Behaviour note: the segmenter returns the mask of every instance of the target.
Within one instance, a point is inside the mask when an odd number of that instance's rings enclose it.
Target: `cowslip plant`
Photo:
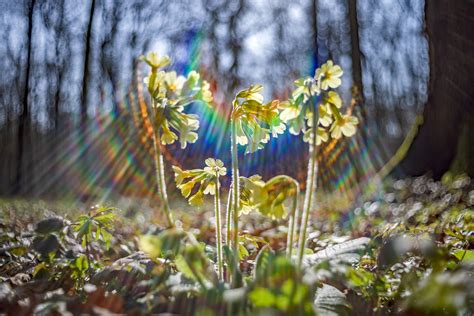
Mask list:
[[[172,215],[168,200],[166,186],[161,146],[172,144],[179,139],[182,149],[186,148],[187,144],[196,142],[198,138],[197,131],[199,127],[199,121],[197,115],[183,113],[185,107],[196,101],[201,101],[208,103],[212,101],[212,95],[209,89],[209,85],[206,81],[202,80],[197,72],[191,71],[187,77],[177,75],[175,71],[163,71],[162,68],[167,66],[172,62],[168,56],[159,57],[156,53],[150,53],[146,56],[142,56],[141,60],[145,61],[151,68],[150,73],[144,80],[149,92],[151,100],[154,156],[158,193],[163,205],[164,210],[169,226],[173,226]]]
[[[256,211],[265,216],[274,219],[285,219],[289,214],[287,246],[286,251],[289,257],[293,252],[293,245],[297,214],[299,191],[299,183],[294,179],[285,175],[279,175],[272,178],[265,183],[258,174],[248,178],[244,177],[240,177],[241,196],[240,198],[242,207],[240,212],[245,214],[252,211]],[[291,209],[289,212],[284,203],[291,198]]]
[[[276,136],[284,131],[285,125],[280,121],[278,108],[279,102],[275,100],[265,104],[263,102],[263,97],[260,92],[264,89],[261,85],[251,85],[249,88],[241,91],[236,95],[232,103],[231,124],[231,143],[232,165],[232,187],[231,192],[232,196],[231,203],[228,204],[227,214],[230,216],[230,212],[232,207],[233,228],[232,245],[235,260],[238,260],[239,243],[238,238],[238,223],[240,206],[238,152],[238,144],[243,145],[247,145],[246,153],[252,153],[263,148],[264,144],[268,142],[270,135]],[[238,266],[236,261],[235,267]]]
[[[356,117],[349,115],[345,115],[341,113],[342,102],[341,98],[334,89],[338,88],[342,83],[341,78],[343,72],[340,66],[334,64],[331,59],[316,70],[314,77],[301,78],[295,81],[296,88],[288,101],[281,103],[281,118],[289,127],[289,132],[298,136],[302,131],[304,141],[309,143],[309,156],[307,180],[303,211],[302,225],[299,238],[299,252],[298,259],[300,266],[303,259],[310,211],[314,198],[317,185],[318,161],[317,163],[318,146],[332,138],[337,140],[343,136],[350,137],[355,134],[358,121]]]
[[[172,167],[174,171],[176,184],[185,198],[188,198],[190,205],[199,206],[203,205],[203,196],[206,194],[214,195],[214,204],[216,224],[216,239],[218,275],[221,280],[223,279],[223,269],[222,238],[221,212],[220,205],[220,184],[219,177],[226,175],[227,171],[222,161],[218,159],[209,158],[205,160],[206,167],[202,169],[183,170],[176,166]],[[193,189],[197,186],[197,192]],[[196,192],[192,194],[194,190]]]

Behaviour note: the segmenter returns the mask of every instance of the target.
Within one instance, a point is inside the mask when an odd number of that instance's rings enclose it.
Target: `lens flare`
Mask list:
[[[136,79],[137,84],[130,89],[115,111],[99,115],[90,121],[82,132],[73,126],[66,126],[49,151],[38,153],[40,170],[27,184],[40,189],[35,192],[38,196],[47,195],[52,187],[59,188],[60,196],[67,196],[88,203],[101,203],[117,197],[131,197],[144,200],[151,204],[159,203],[156,192],[154,174],[152,136],[153,128],[151,123],[146,99],[141,82],[142,76],[138,73]],[[319,187],[322,192],[330,193],[353,202],[370,185],[369,180],[375,178],[383,163],[380,147],[375,143],[362,114],[363,106],[352,102],[347,111],[357,116],[360,121],[356,137],[329,142],[321,146],[319,156]],[[205,159],[209,157],[219,158],[229,167],[231,162],[230,151],[230,135],[229,120],[231,105],[219,101],[211,106],[196,103],[189,106],[189,112],[200,116],[199,140],[182,151],[178,144],[162,147],[166,161],[166,174],[171,198],[179,196],[174,189],[171,165],[177,165],[187,169],[202,167]],[[269,141],[264,149],[252,154],[245,155],[243,151],[239,152],[242,175],[260,174],[266,179],[279,174],[287,174],[299,180],[304,190],[307,161],[307,144],[302,141],[302,137],[286,133]],[[212,92],[219,91],[219,78],[213,78],[211,70],[200,68],[200,49],[203,36],[200,32],[196,32],[188,39],[189,53],[184,63],[177,65],[184,75],[195,69],[210,83]],[[307,73],[313,73],[318,61],[312,56],[311,68]],[[228,186],[230,177],[223,181],[223,187]],[[281,96],[285,96],[288,92],[283,92]]]

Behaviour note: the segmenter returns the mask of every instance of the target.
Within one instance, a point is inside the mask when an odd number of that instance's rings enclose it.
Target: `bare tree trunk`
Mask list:
[[[90,12],[85,37],[86,42],[84,52],[84,59],[82,87],[80,109],[80,136],[78,142],[79,147],[84,151],[81,154],[81,164],[86,173],[89,171],[88,154],[87,146],[88,142],[88,136],[87,132],[88,122],[88,115],[89,83],[91,75],[90,70],[90,62],[92,50],[92,30],[94,19],[96,0],[91,0]],[[77,180],[81,182],[81,179]]]
[[[229,70],[230,90],[228,90],[235,94],[235,90],[240,84],[240,79],[238,73],[240,62],[240,56],[242,49],[242,44],[239,37],[237,29],[237,25],[242,14],[245,6],[244,0],[238,0],[237,11],[231,16],[229,24],[229,31],[230,35],[229,40],[229,44],[233,57],[233,62]]]
[[[314,68],[318,67],[319,60],[318,39],[318,29],[317,10],[318,3],[317,5],[318,0],[312,0],[311,5],[311,19],[312,33],[313,55]]]
[[[349,18],[350,27],[351,47],[352,71],[353,86],[358,90],[363,102],[363,84],[362,77],[361,54],[359,40],[359,33],[357,13],[357,0],[348,0]]]
[[[86,41],[84,55],[84,59],[83,78],[82,83],[81,106],[81,125],[82,131],[84,134],[87,122],[88,99],[89,91],[89,87],[88,83],[90,78],[90,58],[92,47],[92,28],[94,19],[95,9],[95,0],[91,0],[91,4],[89,17],[86,34]]]
[[[33,39],[32,37],[35,0],[31,0],[28,6],[28,15],[27,38],[28,43],[27,46],[27,57],[25,69],[25,80],[22,99],[22,110],[20,116],[19,115],[17,146],[18,144],[17,153],[17,169],[16,176],[13,188],[13,193],[17,194],[21,193],[23,180],[25,176],[25,170],[23,170],[24,160],[24,151],[29,142],[29,131],[30,117],[28,100],[30,88],[30,74],[32,54],[32,43]]]
[[[430,52],[430,78],[428,100],[423,112],[424,122],[409,151],[401,166],[403,173],[411,175],[418,175],[430,172],[437,179],[449,170],[457,154],[471,155],[473,151],[474,145],[474,139],[470,136],[462,142],[461,132],[463,125],[469,130],[467,134],[472,134],[474,111],[474,91],[471,86],[474,79],[474,64],[471,59],[474,54],[474,43],[472,39],[472,31],[474,27],[474,2],[470,1],[430,0],[425,3],[425,20]],[[472,156],[463,170],[474,176]]]

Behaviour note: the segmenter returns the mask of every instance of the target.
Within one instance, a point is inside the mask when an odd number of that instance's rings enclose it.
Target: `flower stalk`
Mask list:
[[[235,271],[237,274],[239,262],[239,252],[238,229],[240,202],[239,178],[238,157],[238,148],[236,130],[236,123],[234,118],[232,121],[231,135],[231,139],[232,169],[232,201],[231,205],[233,222],[232,229],[233,227],[232,236],[232,248],[234,253],[235,263]],[[233,282],[235,282],[237,278],[233,277]]]
[[[157,189],[164,211],[167,221],[169,227],[173,227],[174,223],[172,217],[167,194],[165,176],[164,171],[164,167],[163,156],[161,150],[160,131],[156,128],[156,124],[154,124],[153,133],[153,146],[154,152],[155,172],[157,185]],[[152,98],[153,117],[156,118],[156,109],[155,102]]]
[[[218,275],[219,279],[224,280],[223,267],[222,240],[222,230],[221,219],[220,196],[220,187],[219,174],[216,169],[215,175],[216,173],[215,187],[216,185],[215,192],[214,200],[216,227],[216,239],[217,255]]]
[[[220,205],[220,185],[219,176],[226,176],[227,170],[221,160],[212,158],[209,158],[205,160],[206,167],[202,169],[183,170],[177,166],[172,167],[175,174],[175,179],[177,187],[181,192],[184,197],[188,199],[189,204],[193,206],[203,206],[204,202],[203,197],[206,195],[214,195],[214,202],[216,238],[217,266],[219,281],[224,281],[224,267],[223,258],[222,235],[221,210]]]
[[[309,144],[309,151],[308,172],[307,176],[305,197],[303,206],[302,225],[299,238],[299,249],[298,264],[301,268],[305,249],[309,219],[309,217],[313,203],[313,198],[316,190],[317,184],[318,163],[317,158],[318,149],[317,142],[317,133],[319,118],[317,105],[313,99],[314,97],[310,91],[309,100],[313,110],[311,132],[311,138]]]
[[[291,258],[293,251],[293,245],[295,237],[295,231],[298,215],[298,201],[300,190],[298,181],[289,176],[285,175],[278,175],[269,180],[266,184],[266,186],[270,187],[275,184],[282,183],[288,183],[292,186],[294,190],[292,203],[291,204],[291,208],[289,212],[287,244],[286,252],[288,257]]]
[[[164,168],[164,164],[161,146],[172,144],[178,140],[182,149],[186,148],[188,143],[195,143],[198,138],[197,131],[199,127],[199,121],[197,115],[184,113],[184,108],[195,101],[199,101],[209,104],[213,100],[209,85],[206,81],[201,79],[199,74],[192,70],[187,77],[179,75],[174,71],[165,71],[161,69],[171,64],[171,59],[167,56],[160,57],[158,54],[151,52],[145,56],[141,56],[140,59],[148,64],[151,68],[149,75],[144,78],[144,82],[147,86],[151,101],[152,109],[153,142],[155,170],[158,194],[160,198],[169,227],[174,226],[167,194]],[[199,201],[200,195],[194,198]]]
[[[226,209],[226,244],[230,247],[231,247],[232,239],[231,233],[232,217],[232,201],[233,195],[232,190],[232,186],[231,186],[228,193],[228,199]]]

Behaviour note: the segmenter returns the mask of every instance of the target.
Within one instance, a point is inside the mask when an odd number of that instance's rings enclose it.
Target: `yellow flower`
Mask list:
[[[145,77],[143,81],[152,95],[155,95],[156,93],[164,95],[165,91],[165,88],[163,83],[164,81],[165,76],[165,72],[164,71],[161,71],[157,72],[151,72],[149,76]]]
[[[208,175],[215,176],[217,172],[218,176],[225,176],[227,171],[225,167],[224,168],[224,163],[219,159],[218,159],[209,158],[205,160],[206,167],[203,170],[210,174]]]
[[[316,138],[316,145],[321,145],[321,143],[326,142],[327,142],[329,138],[328,134],[324,128],[320,127],[318,127]],[[305,131],[304,130],[303,141],[310,143],[312,142],[311,139],[311,130],[310,128]]]
[[[174,170],[175,179],[176,183],[178,186],[182,184],[183,180],[188,177],[189,177],[189,172],[183,170],[177,166],[172,166],[173,172]]]
[[[168,125],[166,121],[164,125],[163,123],[161,139],[161,143],[164,145],[172,144],[178,139],[177,135],[170,130]]]
[[[323,104],[318,107],[319,118],[319,122],[322,126],[327,127],[332,123],[333,119],[329,112],[327,106],[326,108]],[[312,126],[312,122],[310,120],[308,124],[310,126]],[[312,117],[312,113],[308,113],[311,114]],[[309,120],[311,119],[310,117]]]
[[[211,103],[213,100],[212,92],[210,90],[210,85],[207,81],[203,80],[201,90],[202,100],[207,103]]]
[[[195,82],[198,82],[200,78],[200,74],[197,72],[193,70],[189,72],[188,76],[188,80]]]
[[[164,81],[165,81],[167,90],[176,94],[179,95],[182,89],[185,82],[186,82],[186,78],[182,76],[177,76],[176,72],[174,71],[170,71],[172,72],[168,72],[165,74]]]
[[[204,204],[203,197],[203,192],[200,190],[195,193],[194,195],[190,197],[188,201],[190,205],[195,206],[201,206]]]
[[[244,90],[241,91],[237,94],[235,99],[239,98],[243,98],[249,100],[253,100],[259,102],[259,103],[263,103],[263,97],[260,93],[263,89],[263,85],[251,85],[248,89]]]
[[[233,102],[232,120],[235,120],[236,129],[235,133],[237,138],[237,143],[241,145],[247,145],[246,153],[252,153],[263,148],[265,143],[269,142],[270,136],[270,132],[275,138],[279,134],[283,133],[285,127],[282,123],[279,117],[279,101],[275,100],[263,104],[263,97],[260,93],[264,88],[260,85],[251,85],[248,89],[240,91],[236,96]]]
[[[141,56],[140,59],[144,61],[155,70],[166,66],[170,64],[171,60],[169,56],[165,55],[161,57],[156,53],[155,52],[151,52],[146,55],[148,56]]]
[[[332,104],[338,108],[341,108],[342,104],[342,102],[341,98],[337,92],[333,91],[329,91],[328,93],[324,95],[322,104],[325,106],[330,106],[328,105]]]
[[[343,115],[338,119],[334,122],[331,128],[331,137],[335,139],[339,139],[342,135],[349,137],[353,136],[356,132],[356,125],[358,124],[358,120],[356,117],[347,115]]]
[[[332,60],[328,61],[316,70],[315,77],[316,80],[319,80],[321,89],[326,90],[329,88],[336,88],[340,86],[342,82],[340,78],[342,76],[343,72],[340,66],[334,65]]]
[[[313,78],[308,77],[306,78],[301,78],[295,81],[294,84],[298,87],[293,91],[292,96],[294,99],[298,99],[302,94],[303,96],[303,102],[307,101],[310,95],[316,96],[315,95],[320,95],[320,88],[315,85],[314,82]]]
[[[205,160],[206,166],[204,169],[199,169],[183,170],[177,166],[172,166],[174,172],[177,188],[180,189],[183,196],[188,199],[189,204],[196,206],[199,206],[203,204],[203,199],[204,195],[216,195],[218,177],[226,175],[226,169],[222,161],[218,159],[209,158]]]

